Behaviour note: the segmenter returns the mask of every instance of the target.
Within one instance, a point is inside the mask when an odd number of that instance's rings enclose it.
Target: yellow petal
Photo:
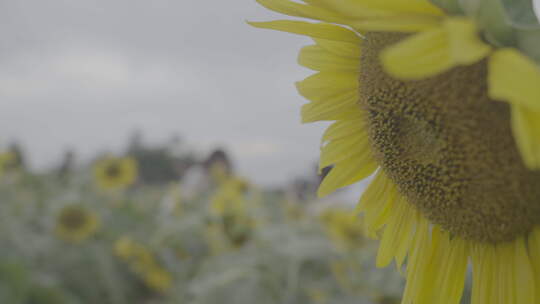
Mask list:
[[[398,13],[411,13],[433,15],[442,15],[443,13],[440,9],[431,3],[427,0],[383,0],[385,1],[377,0],[349,0],[352,2],[358,2],[368,7],[376,8],[381,10],[392,11]]]
[[[441,27],[417,34],[398,43],[388,48],[381,53],[381,60],[386,70],[391,74],[399,78],[408,79],[420,79],[436,75],[457,65],[467,65],[479,60],[486,56],[490,50],[489,46],[485,45],[476,34],[476,30],[474,25],[469,20],[461,18],[448,18]]]
[[[406,209],[410,207],[401,202],[397,203],[389,218],[388,223],[385,228],[382,236],[376,260],[376,267],[384,267],[388,266],[396,255],[400,242],[401,233],[405,230],[405,225],[409,221],[403,216],[407,214]]]
[[[382,16],[386,16],[393,13],[383,9],[371,8],[367,6],[359,1],[353,0],[303,0],[304,2],[314,6],[329,9],[349,18],[355,19],[371,17]]]
[[[345,120],[357,118],[361,110],[360,108],[356,103],[358,99],[358,93],[352,91],[328,98],[323,101],[311,102],[302,106],[301,111],[302,122],[307,123],[316,121]]]
[[[533,272],[534,278],[533,280],[535,285],[535,294],[536,302],[540,301],[540,228],[535,228],[529,235],[527,244],[528,246],[528,250],[530,257],[531,264]]]
[[[426,263],[429,257],[429,245],[430,241],[429,232],[429,224],[426,219],[420,215],[416,215],[419,217],[418,224],[415,231],[411,247],[411,251],[408,258],[407,273],[407,281],[404,292],[402,304],[413,304],[415,299],[420,293],[425,274]]]
[[[361,38],[354,32],[343,27],[331,24],[323,23],[312,23],[300,21],[282,20],[276,20],[278,21],[262,22],[247,22],[254,27],[277,30],[297,34],[309,36],[315,38],[319,38],[336,41],[341,41],[359,44],[361,43]]]
[[[299,93],[306,98],[312,101],[323,101],[329,98],[349,92],[357,92],[359,87],[358,78],[358,74],[349,72],[339,72],[334,71],[330,72],[322,72],[314,74],[302,81],[296,83],[296,86]]]
[[[325,145],[321,149],[321,155],[319,163],[319,166],[321,169],[347,159],[360,155],[364,153],[369,153],[370,146],[369,145],[367,135],[364,131],[360,131],[350,136],[337,140],[332,141]]]
[[[497,302],[498,297],[496,288],[497,270],[498,261],[496,259],[495,247],[490,244],[477,243],[472,253],[473,269],[473,286],[472,291],[471,304],[478,304],[493,303]]]
[[[431,239],[429,243],[429,254],[422,271],[424,272],[423,278],[419,283],[420,287],[419,292],[416,296],[415,304],[430,304],[434,303],[433,298],[439,293],[441,288],[447,288],[447,286],[440,286],[442,273],[442,269],[446,266],[445,254],[447,253],[447,247],[442,247],[446,240],[445,241],[446,234],[442,232],[438,225],[432,228]]]
[[[352,21],[349,25],[359,32],[370,31],[378,31],[401,32],[414,32],[423,31],[435,28],[441,24],[441,20],[440,17],[432,16],[421,16],[400,15],[394,16],[372,18],[368,18]]]
[[[357,157],[338,163],[331,169],[329,174],[324,178],[318,190],[318,196],[321,197],[325,196],[340,188],[350,185],[363,179],[370,175],[376,170],[377,166],[376,162],[374,161],[369,153],[367,153],[361,157]]]
[[[392,181],[380,170],[375,174],[373,179],[363,193],[356,209],[358,213],[368,211],[376,205],[381,203],[381,197],[385,191],[393,185]]]
[[[491,57],[489,63],[489,76],[488,80],[489,86],[489,93],[492,98],[506,101],[540,111],[540,69],[536,63],[526,57],[516,50],[507,48],[496,51]]]
[[[384,16],[400,14],[433,15],[442,15],[443,12],[426,0],[387,0],[383,1],[377,0],[303,0],[303,1],[312,5],[331,9],[344,15],[355,18],[360,18]]]
[[[540,168],[540,111],[536,111],[517,105],[512,105],[511,109],[512,117],[512,128],[514,136],[522,156],[524,162],[529,168],[538,169]]]
[[[456,237],[450,240],[447,232],[446,235],[441,243],[441,250],[446,253],[442,262],[440,271],[441,273],[439,287],[440,285],[440,290],[436,298],[440,303],[459,304],[461,300],[465,283],[468,259],[468,250],[467,242],[461,239]]]
[[[333,71],[354,72],[358,72],[359,68],[359,59],[340,56],[334,54],[327,51],[321,47],[316,45],[303,47],[301,50],[298,59],[300,65],[318,71]]]
[[[317,44],[319,46],[325,50],[335,55],[343,57],[352,58],[358,60],[358,64],[359,66],[361,52],[360,45],[346,42],[335,41],[323,39],[315,38],[314,40]]]
[[[322,138],[322,142],[324,143],[329,141],[341,139],[355,134],[359,131],[357,129],[364,130],[365,120],[363,113],[354,119],[350,120],[341,120],[334,123],[329,127],[327,129],[324,133]]]
[[[407,254],[410,250],[413,234],[412,228],[417,225],[414,208],[407,206],[410,208],[405,208],[405,212],[401,216],[403,222],[401,228],[396,237],[398,244],[396,248],[395,258],[396,266],[397,270],[401,273],[401,268]],[[406,205],[408,204],[403,197],[399,202],[400,203]]]
[[[382,229],[384,225],[388,223],[390,219],[390,216],[394,213],[396,204],[397,204],[400,198],[397,192],[396,188],[393,184],[389,184],[385,191],[381,193],[379,197],[371,207],[365,211],[365,222],[367,230],[369,234],[375,234]]]
[[[400,204],[402,198],[398,193],[396,185],[386,176],[382,170],[379,170],[371,182],[366,190],[362,195],[359,203],[357,207],[357,212],[365,212],[365,224],[368,235],[373,236],[389,221],[390,216],[395,213],[396,206]]]
[[[510,282],[513,286],[516,298],[515,303],[535,303],[535,288],[534,275],[531,260],[530,260],[525,246],[525,242],[523,238],[518,238],[514,243],[514,259],[515,275],[514,282]]]
[[[335,23],[346,23],[347,19],[341,14],[319,7],[310,5],[306,5],[291,1],[283,0],[255,0],[259,3],[269,9],[280,13],[292,16],[307,18],[328,22]]]
[[[462,18],[447,18],[443,25],[446,35],[448,36],[450,57],[455,64],[464,65],[468,65],[474,63],[487,56],[492,49],[482,41],[478,34],[475,24],[470,20]]]

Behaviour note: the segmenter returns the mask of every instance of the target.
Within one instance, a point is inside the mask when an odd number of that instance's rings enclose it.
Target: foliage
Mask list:
[[[285,200],[283,196],[263,191],[243,180],[231,177],[185,198],[179,185],[139,185],[117,190],[104,189],[91,179],[91,169],[60,180],[52,175],[39,176],[20,172],[0,178],[0,303],[21,304],[69,303],[154,304],[180,303],[201,304],[226,303],[362,303],[361,299],[387,302],[400,292],[401,279],[373,269],[374,245],[352,230],[362,228],[347,221],[340,221],[340,212],[328,211],[326,216],[309,211],[309,205]],[[70,206],[76,206],[96,218],[98,224],[74,242],[58,233],[60,215]]]

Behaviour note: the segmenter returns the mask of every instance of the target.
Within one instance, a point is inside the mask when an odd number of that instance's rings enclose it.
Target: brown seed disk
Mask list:
[[[540,224],[540,172],[528,170],[523,164],[510,128],[510,116],[508,104],[491,100],[487,94],[487,66],[485,61],[469,66],[455,68],[438,76],[418,81],[399,81],[386,74],[379,63],[379,53],[385,47],[403,38],[403,34],[372,33],[367,35],[361,62],[360,89],[360,104],[368,113],[368,129],[375,156],[385,172],[411,204],[417,207],[426,218],[454,235],[470,240],[496,243],[511,240],[530,231],[535,224]]]
[[[60,221],[62,224],[62,226],[72,229],[77,229],[81,227],[83,227],[86,222],[87,218],[87,216],[84,211],[76,209],[70,209],[63,210],[60,216]]]

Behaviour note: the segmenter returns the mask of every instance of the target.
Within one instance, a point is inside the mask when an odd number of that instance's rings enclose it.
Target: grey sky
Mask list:
[[[226,146],[232,153],[242,174],[264,184],[282,182],[309,171],[317,157],[322,125],[300,125],[299,108],[305,101],[296,93],[293,83],[311,73],[296,65],[297,49],[310,42],[307,38],[252,28],[244,20],[270,20],[283,17],[269,12],[250,0],[219,1],[183,0],[78,0],[7,0],[0,3],[0,16],[2,20],[0,53],[0,142],[6,143],[13,139],[21,140],[27,150],[34,166],[43,167],[57,163],[65,147],[74,147],[84,158],[102,149],[118,150],[124,147],[128,134],[139,127],[151,141],[161,141],[177,132],[188,142],[202,150],[215,146]]]

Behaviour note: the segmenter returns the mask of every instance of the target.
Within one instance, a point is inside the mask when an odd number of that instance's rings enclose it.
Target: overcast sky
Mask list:
[[[148,141],[159,142],[177,133],[187,142],[204,152],[215,146],[225,146],[231,153],[241,173],[262,184],[276,184],[310,172],[318,154],[319,140],[324,124],[301,125],[299,110],[304,101],[294,90],[294,81],[300,80],[311,73],[296,64],[297,50],[310,41],[303,37],[252,28],[245,21],[270,20],[283,17],[271,13],[256,4],[254,0],[216,1],[186,0],[46,0],[5,0],[0,2],[1,27],[0,70],[0,142],[5,144],[15,139],[23,143],[33,166],[41,168],[57,164],[65,148],[73,147],[83,159],[101,150],[121,151],[129,134],[136,128],[143,130]]]

